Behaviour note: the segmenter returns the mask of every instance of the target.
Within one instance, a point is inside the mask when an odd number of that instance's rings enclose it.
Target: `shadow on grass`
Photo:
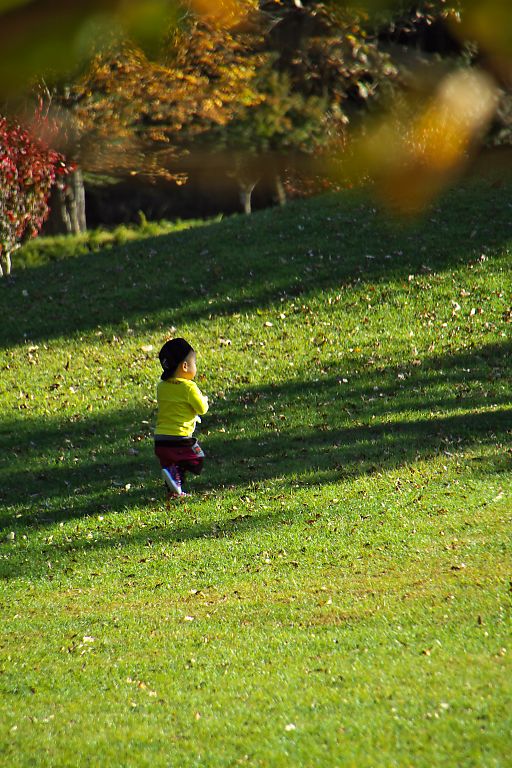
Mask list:
[[[25,414],[14,420],[4,420],[0,426],[0,502],[4,505],[14,505],[20,524],[32,526],[109,511],[119,511],[128,506],[146,503],[148,495],[145,486],[150,476],[149,463],[151,442],[148,427],[142,424],[147,413],[141,409],[106,412],[73,420],[33,419]],[[1,512],[0,525],[12,524],[12,516]],[[56,503],[60,509],[54,510]]]
[[[455,190],[426,217],[409,226],[393,224],[377,214],[372,205],[354,196],[328,196],[302,203],[298,202],[281,211],[263,211],[253,217],[239,217],[187,231],[129,243],[124,246],[17,272],[14,284],[0,283],[0,300],[5,307],[0,338],[1,346],[72,336],[106,326],[117,329],[143,322],[146,332],[159,325],[162,315],[181,325],[201,318],[238,312],[254,305],[265,307],[284,296],[294,297],[323,288],[341,288],[362,279],[373,283],[431,270],[441,270],[478,258],[484,248],[503,244],[512,238],[512,226],[506,190],[487,189],[485,193],[468,190]]]
[[[496,459],[494,471],[505,470],[511,459],[506,452],[512,429],[509,382],[504,373],[509,370],[512,344],[505,342],[458,355],[430,358],[420,367],[393,367],[363,371],[346,383],[332,376],[319,381],[291,381],[279,386],[234,391],[214,406],[203,441],[208,456],[205,474],[193,483],[198,495],[223,487],[246,489],[248,485],[274,481],[290,483],[320,484],[394,469],[436,455],[463,453],[467,448],[503,445],[502,459]],[[17,527],[42,528],[59,521],[77,519],[91,515],[118,513],[139,506],[143,509],[163,498],[148,426],[143,424],[148,412],[139,408],[109,412],[63,423],[24,416],[1,424],[0,431],[0,500],[4,510],[0,515],[0,538]],[[182,540],[206,535],[203,525],[161,532],[163,538]]]

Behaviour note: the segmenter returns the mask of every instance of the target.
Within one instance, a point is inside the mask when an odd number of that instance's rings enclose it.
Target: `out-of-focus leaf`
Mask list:
[[[465,0],[462,4],[463,12],[461,16],[462,22],[462,31],[465,36],[475,39],[489,52],[500,54],[512,55],[512,7],[508,0]]]
[[[28,4],[32,0],[0,0],[0,13],[3,13],[5,11],[18,6]]]
[[[161,40],[162,34],[178,23],[178,2],[174,0],[131,0],[121,5],[121,12],[119,17],[123,27],[129,36],[139,44],[146,52],[151,53],[157,49]]]
[[[258,4],[255,0],[191,0],[191,5],[198,14],[206,17],[219,26],[230,26],[242,20],[251,9],[257,8]]]
[[[34,78],[57,76],[70,72],[86,57],[99,38],[113,34],[126,33],[143,46],[151,49],[155,47],[163,34],[176,19],[177,1],[172,0],[61,0],[34,0],[23,3],[4,3],[0,8],[0,95],[14,95]]]
[[[473,142],[481,136],[493,115],[497,101],[498,88],[486,73],[474,69],[456,71],[446,76],[430,98],[413,106],[409,104],[386,114],[379,122],[353,141],[349,158],[343,171],[355,180],[369,178],[375,181],[378,192],[385,203],[401,212],[415,213],[422,209],[463,167],[469,158]]]

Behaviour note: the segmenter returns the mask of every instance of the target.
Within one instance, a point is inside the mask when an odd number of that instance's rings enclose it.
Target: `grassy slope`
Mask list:
[[[372,766],[507,766],[510,749],[510,472],[511,468],[510,305],[511,189],[457,189],[415,225],[391,225],[368,203],[352,194],[326,197],[170,235],[131,241],[110,250],[55,261],[40,255],[10,284],[1,284],[0,562],[2,615],[0,753],[8,766]],[[203,420],[203,442],[209,459],[190,499],[166,509],[151,446],[157,349],[170,332],[188,337],[199,351],[199,386],[214,399],[210,415]]]

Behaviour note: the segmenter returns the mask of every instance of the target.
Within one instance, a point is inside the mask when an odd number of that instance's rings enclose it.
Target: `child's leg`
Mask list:
[[[201,473],[203,462],[204,453],[197,443],[197,448],[168,446],[163,446],[159,445],[155,446],[155,453],[160,462],[162,470],[162,476],[171,495],[176,496],[182,495],[182,490],[186,472],[190,472],[197,475]]]
[[[189,472],[198,476],[201,472],[203,463],[203,459],[194,459],[192,460],[182,461],[178,462],[178,469],[180,474],[182,491],[184,489],[186,473]]]
[[[186,471],[181,462],[177,466],[180,481],[181,491],[182,495],[187,495],[187,493],[185,489],[185,483]]]
[[[155,453],[160,463],[161,469],[161,474],[166,486],[169,496],[181,496],[181,484],[179,471],[177,464],[175,453],[172,448],[165,446],[155,445]]]
[[[171,466],[162,468],[162,477],[170,494],[180,496],[182,493],[181,472],[176,464]]]

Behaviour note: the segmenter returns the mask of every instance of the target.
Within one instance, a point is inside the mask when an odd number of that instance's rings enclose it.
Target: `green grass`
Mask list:
[[[453,190],[417,223],[391,223],[368,201],[352,193],[329,196],[169,234],[132,240],[82,255],[69,239],[69,256],[41,240],[12,283],[0,283],[2,314],[0,362],[0,609],[0,764],[8,766],[232,767],[500,767],[510,766],[511,644],[511,306],[512,188],[483,185]],[[189,499],[166,507],[151,442],[159,347],[171,332],[188,338],[198,350],[199,386],[213,401],[200,435],[208,459]]]
[[[135,241],[142,241],[148,238],[178,232],[183,230],[206,225],[222,220],[222,216],[209,220],[148,221],[141,212],[139,225],[125,224],[110,228],[100,228],[91,230],[72,236],[60,235],[41,237],[37,239],[28,241],[16,255],[16,269],[32,268],[47,264],[51,262],[86,255],[100,251],[105,251]]]

